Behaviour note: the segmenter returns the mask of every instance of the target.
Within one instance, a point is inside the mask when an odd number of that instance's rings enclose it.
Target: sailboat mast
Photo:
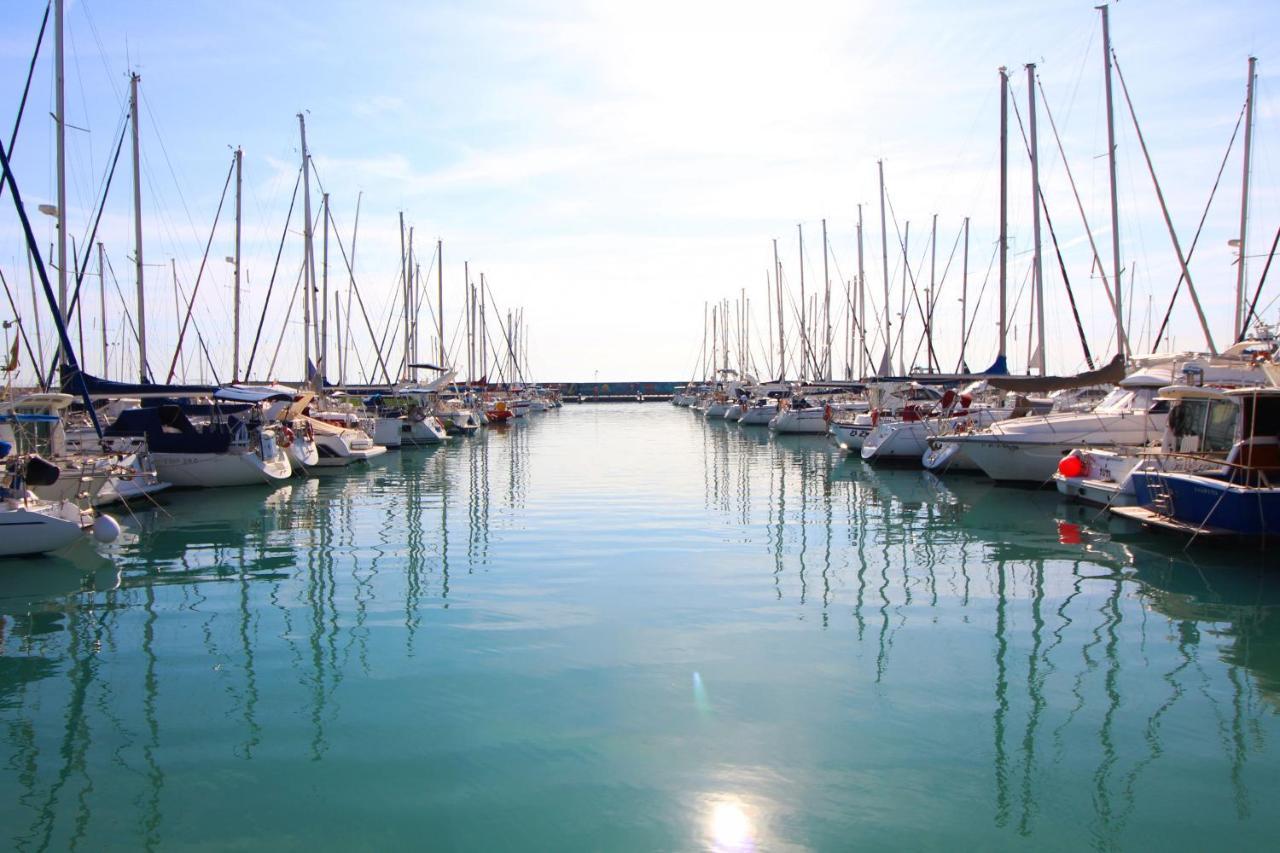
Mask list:
[[[321,387],[327,373],[328,337],[329,272],[329,229],[330,222],[329,193],[325,192],[322,197],[322,216],[324,224],[322,247],[322,284],[320,326],[320,340],[317,359],[317,388]]]
[[[798,224],[799,266],[800,300],[801,361],[800,380],[804,381],[808,376],[809,358],[807,313],[807,304],[805,290],[804,259],[804,249],[802,224]]]
[[[1039,173],[1038,168],[1037,118],[1035,76],[1036,64],[1026,63],[1028,94],[1028,122],[1031,169],[1033,223],[1033,279],[1036,308],[1037,350],[1034,362],[1042,376],[1046,373],[1045,328],[1045,317],[1042,259]]]
[[[903,274],[900,303],[898,342],[899,362],[899,375],[906,375],[907,371],[905,363],[905,331],[908,283],[910,268],[908,252],[910,223],[908,219],[904,224],[904,229],[902,246],[903,250]]]
[[[996,364],[997,371],[1002,370],[1007,363],[1007,311],[1008,195],[1008,73],[1005,67],[1001,66],[999,70],[1000,84],[1000,157],[999,289],[998,348]]]
[[[138,92],[139,74],[130,73],[130,120],[131,124],[133,177],[136,297],[136,317],[138,338],[139,364],[139,382],[146,383],[150,380],[147,360],[146,317],[144,294],[144,273],[140,181],[140,158]],[[59,0],[58,5],[59,11],[63,3]]]
[[[780,381],[785,380],[786,364],[784,309],[780,263],[778,258],[777,239],[773,239],[774,273],[777,309],[779,358],[778,377]]]
[[[1103,42],[1108,143],[1108,160],[1111,216],[1112,223],[1114,302],[1116,329],[1117,351],[1124,358],[1127,353],[1127,343],[1123,319],[1122,296],[1116,167],[1116,151],[1113,104],[1111,47],[1109,25],[1109,8],[1106,4],[1096,7],[1101,13]]]
[[[63,0],[55,0],[55,107],[57,210],[56,214],[57,234],[58,310],[63,324],[67,323],[67,239],[66,216],[66,168],[65,145],[64,6]],[[60,364],[66,364],[66,353],[60,349]]]
[[[1251,141],[1253,125],[1254,97],[1256,58],[1251,56],[1248,60],[1248,73],[1246,103],[1245,133],[1243,147],[1243,167],[1240,225],[1238,243],[1238,258],[1236,303],[1234,328],[1235,340],[1239,341],[1248,330],[1244,327],[1245,319],[1246,244],[1251,163]]]
[[[935,369],[939,368],[934,359],[935,349],[933,339],[934,304],[936,299],[937,288],[936,277],[937,220],[936,212],[932,218],[930,253],[930,282],[926,302],[927,362]]]
[[[832,330],[830,318],[831,284],[829,273],[829,247],[826,221],[824,217],[822,222],[824,257],[824,308],[823,315],[825,330],[825,350],[823,362],[825,367],[824,377],[828,380],[832,379]]]
[[[401,260],[402,320],[402,333],[404,344],[404,359],[399,379],[403,380],[407,379],[409,358],[408,345],[409,334],[408,330],[409,318],[408,269],[408,258],[406,252],[406,236],[403,210],[398,213],[401,250]]]
[[[102,242],[98,242],[98,273],[100,289],[100,318],[102,345],[103,378],[108,379],[108,347],[107,316],[105,294],[105,257],[104,246]]]
[[[236,188],[234,249],[233,298],[233,383],[240,381],[240,352],[241,294],[241,245],[242,223],[242,149],[237,147],[235,153],[235,174]]]
[[[968,372],[965,355],[968,331],[967,314],[967,299],[969,264],[969,249],[970,219],[966,216],[963,223],[964,233],[963,261],[962,266],[961,324],[960,357],[957,372]]]
[[[884,296],[883,307],[884,318],[885,352],[878,372],[882,375],[886,374],[891,370],[892,354],[892,341],[889,302],[889,281],[887,251],[887,229],[885,211],[885,195],[883,159],[878,162],[879,176],[880,211],[882,242],[882,257]]]
[[[442,240],[437,240],[437,268],[438,290],[437,313],[439,349],[439,366],[443,368],[447,366],[445,351],[444,326],[443,281],[443,263]]]
[[[857,325],[861,346],[857,347],[858,378],[865,378],[865,333],[866,329],[865,302],[863,217],[862,204],[858,204],[857,242],[858,276],[858,284],[856,308]]]
[[[471,325],[470,291],[469,276],[469,261],[464,260],[464,298],[467,347],[467,383],[469,387],[473,376],[473,343]]]
[[[312,320],[311,311],[315,279],[311,204],[310,200],[309,157],[306,143],[304,115],[300,112],[298,116],[300,132],[304,196],[304,371],[305,378],[304,384],[309,384],[312,378],[309,372],[311,363],[311,328]]]

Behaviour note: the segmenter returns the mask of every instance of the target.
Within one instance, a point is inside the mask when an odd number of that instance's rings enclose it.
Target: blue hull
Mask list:
[[[1219,531],[1244,536],[1280,535],[1280,489],[1235,485],[1206,476],[1174,473],[1160,474],[1138,470],[1133,472],[1132,478],[1139,506],[1154,509],[1161,491],[1170,496],[1168,517],[1192,526],[1214,528]]]

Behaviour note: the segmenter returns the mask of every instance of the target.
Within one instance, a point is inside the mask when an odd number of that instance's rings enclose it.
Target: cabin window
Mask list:
[[[1235,441],[1237,420],[1239,409],[1233,402],[1220,400],[1210,400],[1207,407],[1202,450],[1210,452],[1229,452]]]
[[[1245,413],[1243,433],[1245,437],[1280,437],[1280,397],[1272,395],[1241,396],[1241,407]]]

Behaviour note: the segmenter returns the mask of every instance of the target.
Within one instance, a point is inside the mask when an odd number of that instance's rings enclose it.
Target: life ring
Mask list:
[[[277,442],[281,447],[286,448],[290,447],[293,443],[295,438],[295,432],[287,425],[282,428],[281,438]]]
[[[828,404],[824,406],[824,421],[831,422],[833,418],[833,411],[831,406]]]

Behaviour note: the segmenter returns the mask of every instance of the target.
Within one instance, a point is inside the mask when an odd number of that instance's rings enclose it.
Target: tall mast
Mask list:
[[[775,294],[777,309],[779,358],[778,377],[780,381],[785,380],[786,363],[784,309],[780,264],[778,259],[777,240],[773,239]]]
[[[300,112],[298,116],[300,131],[304,194],[304,358],[305,384],[309,384],[312,378],[309,372],[311,361],[311,326],[312,322],[311,309],[314,296],[315,279],[311,206],[310,200],[309,157],[306,143],[304,115]]]
[[[1123,321],[1122,298],[1116,169],[1116,150],[1113,107],[1112,68],[1108,6],[1104,4],[1096,7],[1101,13],[1103,41],[1108,142],[1108,157],[1113,253],[1114,304],[1116,325],[1117,352],[1124,358],[1127,353],[1127,342]]]
[[[962,278],[960,358],[956,372],[968,372],[965,356],[968,330],[967,315],[967,299],[969,260],[969,236],[970,222],[969,217],[965,216],[963,225],[964,229],[964,240]]]
[[[711,361],[712,371],[712,378],[714,382],[719,362],[719,347],[717,317],[719,306],[712,307],[712,327],[712,357]]]
[[[863,220],[862,204],[858,204],[857,242],[858,276],[858,293],[856,305],[857,327],[860,332],[859,337],[861,344],[857,349],[858,368],[857,377],[862,379],[865,375],[865,333],[866,329],[865,308],[864,265]]]
[[[926,328],[927,332],[926,353],[926,362],[936,369],[940,367],[934,363],[933,323],[934,317],[934,304],[936,299],[937,285],[936,280],[937,214],[935,213],[932,217],[930,253],[930,283],[926,301]]]
[[[405,293],[407,317],[406,316],[405,363],[406,376],[412,381],[416,382],[416,370],[410,366],[416,362],[418,332],[417,325],[420,306],[416,294],[416,286],[414,248],[414,227],[410,226],[408,233],[408,245],[405,257]]]
[[[1241,340],[1247,330],[1244,326],[1245,320],[1246,245],[1251,162],[1251,141],[1253,121],[1256,58],[1251,56],[1248,60],[1248,70],[1245,130],[1243,153],[1243,168],[1240,225],[1238,241],[1238,259],[1235,319],[1234,328],[1235,340]]]
[[[346,316],[347,321],[341,344],[340,375],[340,384],[345,385],[347,366],[348,368],[350,339],[351,333],[352,299],[355,288],[354,277],[354,270],[356,259],[356,245],[358,233],[358,226],[362,197],[362,192],[358,194],[354,220],[348,269],[349,269],[349,284],[347,294]]]
[[[132,140],[133,189],[134,201],[135,270],[137,303],[136,307],[139,356],[139,382],[146,383],[150,380],[147,359],[146,326],[146,316],[144,296],[144,277],[140,177],[140,158],[138,92],[139,74],[130,73],[130,116]],[[62,2],[58,0],[59,16]],[[60,263],[60,277],[62,273],[62,264]]]
[[[406,251],[404,217],[403,211],[399,211],[399,217],[401,252],[401,275],[402,283],[404,359],[404,364],[400,379],[408,379],[408,365],[410,361],[409,350],[409,326],[410,308],[408,258]]]
[[[1033,283],[1036,308],[1037,346],[1033,366],[1037,367],[1043,376],[1046,372],[1044,294],[1042,263],[1040,203],[1040,189],[1038,169],[1037,114],[1035,88],[1035,63],[1028,63],[1025,67],[1027,72],[1029,127],[1029,139],[1031,166],[1033,225]]]
[[[324,192],[322,198],[322,218],[324,224],[322,246],[322,290],[320,302],[322,307],[319,319],[320,329],[320,340],[317,359],[317,388],[320,389],[327,374],[329,281],[329,237],[330,225],[329,192]]]
[[[55,0],[55,107],[57,210],[56,214],[57,232],[58,310],[64,325],[67,321],[67,242],[66,211],[65,124],[64,30],[64,0]],[[60,364],[66,364],[67,354],[60,348]]]
[[[902,245],[903,253],[903,274],[900,303],[898,348],[899,354],[899,374],[906,376],[907,368],[905,364],[905,326],[907,314],[907,296],[910,268],[908,251],[910,223],[908,219],[904,224]]]
[[[1001,66],[999,70],[1000,84],[1000,185],[999,218],[999,288],[998,349],[995,367],[997,373],[1007,369],[1007,266],[1008,244],[1007,221],[1008,215],[1008,73],[1005,67]]]
[[[438,239],[437,244],[437,257],[438,289],[437,312],[440,368],[446,367],[445,358],[444,319],[443,290],[443,265],[442,240]]]
[[[879,176],[881,231],[882,235],[882,254],[884,297],[884,322],[885,350],[878,373],[880,375],[886,375],[891,372],[892,344],[889,302],[889,284],[887,250],[887,231],[885,213],[885,196],[883,159],[878,162]]]
[[[467,384],[470,385],[473,373],[473,345],[471,324],[469,269],[469,261],[464,260],[464,299],[466,326],[467,350]]]
[[[239,345],[240,341],[241,287],[241,243],[242,221],[242,149],[238,146],[235,151],[235,175],[236,181],[235,234],[234,239],[233,308],[234,312],[233,327],[233,383],[240,380],[240,354]]]
[[[100,318],[102,345],[103,378],[108,379],[108,345],[107,318],[105,294],[105,277],[104,246],[102,242],[98,242],[98,273],[100,289]]]
[[[480,276],[479,313],[480,337],[480,368],[487,387],[487,360],[488,356],[487,347],[487,328],[486,305],[486,289],[485,276],[483,271]]]
[[[822,219],[822,278],[826,294],[822,312],[822,323],[826,329],[823,340],[826,345],[826,350],[823,354],[822,361],[826,369],[826,378],[831,380],[831,274],[828,269],[827,258],[831,252],[827,246],[827,219]]]
[[[804,263],[804,252],[802,224],[798,224],[799,260],[800,308],[801,352],[801,369],[799,378],[803,381],[807,378],[810,361],[808,347],[808,332],[806,311],[807,307],[805,288]]]

